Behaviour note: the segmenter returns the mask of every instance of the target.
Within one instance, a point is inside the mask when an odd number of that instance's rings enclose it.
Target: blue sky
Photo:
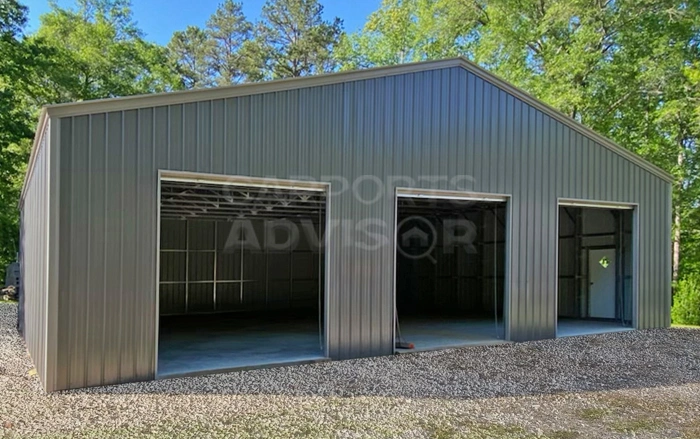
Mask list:
[[[216,9],[221,0],[132,0],[134,16],[139,26],[146,34],[146,39],[162,44],[166,44],[174,31],[183,29],[188,25],[204,26],[207,19]],[[345,31],[354,31],[362,27],[368,15],[379,7],[381,0],[326,0],[321,2],[324,6],[324,16],[329,19],[336,17],[343,19]],[[30,19],[28,31],[32,32],[38,28],[40,15],[49,10],[49,0],[25,0],[21,2],[28,6]],[[265,1],[261,0],[243,0],[243,10],[250,21],[256,20]],[[61,7],[68,7],[75,3],[71,0],[56,0]]]

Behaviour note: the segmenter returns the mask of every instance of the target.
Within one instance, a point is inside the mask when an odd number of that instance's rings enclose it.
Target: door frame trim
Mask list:
[[[505,194],[463,191],[440,190],[405,187],[395,187],[394,191],[392,228],[393,232],[392,243],[392,302],[393,306],[392,313],[392,337],[391,341],[392,353],[397,354],[396,343],[397,297],[397,284],[396,280],[397,266],[397,248],[398,202],[400,198],[436,199],[441,200],[462,200],[480,202],[496,202],[505,204],[505,233],[504,278],[503,313],[504,331],[504,341],[511,341],[510,306],[510,297],[512,230],[512,195]]]
[[[632,328],[638,329],[639,301],[639,240],[640,234],[639,203],[633,202],[625,202],[558,197],[556,205],[556,221],[555,236],[556,244],[555,259],[556,263],[555,268],[555,273],[554,308],[552,311],[554,315],[555,329],[555,338],[558,338],[559,308],[558,310],[559,300],[559,234],[560,212],[562,207],[599,208],[616,210],[632,210],[632,312]]]
[[[331,227],[331,183],[318,181],[303,181],[268,178],[201,173],[185,171],[176,171],[164,169],[159,169],[157,173],[157,188],[156,243],[155,254],[156,258],[155,293],[155,345],[153,362],[155,379],[159,379],[158,368],[158,358],[160,331],[160,262],[161,244],[160,240],[161,224],[161,181],[173,181],[197,183],[204,183],[235,186],[272,188],[292,191],[297,190],[325,192],[326,196],[325,212],[324,283],[323,297],[324,301],[323,312],[324,316],[323,327],[323,354],[325,358],[329,358],[330,348],[330,325],[329,320],[330,300],[332,300],[331,289],[332,268],[331,261],[331,247],[332,241],[329,237],[327,232]]]

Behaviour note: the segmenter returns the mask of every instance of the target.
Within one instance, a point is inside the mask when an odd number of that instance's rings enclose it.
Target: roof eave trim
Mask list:
[[[410,63],[343,72],[330,73],[313,76],[290,78],[254,83],[250,83],[221,87],[150,94],[77,102],[64,104],[50,105],[46,107],[50,117],[65,117],[117,111],[133,110],[143,108],[195,102],[209,100],[223,99],[304,88],[315,87],[377,78],[461,66],[463,61],[462,57],[442,60]]]
[[[50,119],[46,106],[40,110],[39,118],[31,149],[30,156],[22,187],[18,204],[18,208],[21,209],[25,199],[28,183],[31,179],[34,171],[36,159],[39,152],[39,146],[46,131],[46,127]]]

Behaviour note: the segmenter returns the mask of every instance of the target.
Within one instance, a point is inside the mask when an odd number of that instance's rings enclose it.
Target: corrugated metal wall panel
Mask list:
[[[639,327],[667,326],[670,295],[670,222],[668,185],[655,176],[465,70],[458,67],[229,99],[62,119],[60,309],[59,329],[65,333],[58,350],[62,388],[154,377],[156,310],[157,169],[299,179],[309,177],[331,182],[330,219],[347,221],[334,229],[330,246],[330,279],[328,329],[330,354],[334,359],[392,353],[393,317],[393,241],[368,250],[352,243],[373,241],[365,235],[356,236],[355,225],[388,224],[384,235],[393,236],[395,185],[509,194],[509,336],[513,341],[555,336],[556,310],[557,197],[639,203]],[[353,189],[352,183],[367,174],[381,180],[381,196],[376,203],[360,203],[355,195],[371,200],[376,194],[378,184],[368,177]],[[418,176],[448,176],[432,184]]]
[[[21,275],[20,284],[21,292],[24,296],[24,336],[29,352],[41,381],[46,384],[47,377],[52,371],[48,371],[47,346],[47,305],[49,298],[49,284],[47,260],[49,245],[48,229],[49,225],[49,160],[48,142],[50,126],[47,126],[42,136],[42,140],[36,155],[34,168],[28,182],[21,213],[20,262]]]

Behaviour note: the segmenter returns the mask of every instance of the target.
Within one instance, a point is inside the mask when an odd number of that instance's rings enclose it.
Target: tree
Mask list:
[[[77,9],[63,9],[52,3],[52,10],[41,17],[41,25],[34,37],[34,41],[41,41],[53,49],[52,64],[41,87],[46,91],[43,103],[51,103],[131,95],[170,90],[176,88],[174,70],[169,62],[164,48],[144,41],[132,18],[128,0],[79,0]]]
[[[680,272],[700,275],[700,204],[696,201],[700,199],[700,188],[698,182],[700,175],[700,153],[699,155],[697,142],[694,146],[694,154],[687,154],[684,161],[689,174],[695,178],[694,184],[688,186],[686,191],[688,203],[684,210],[688,213],[682,221],[686,225],[681,228],[681,235],[680,240],[683,244],[683,255],[681,262]],[[682,70],[688,81],[690,89],[688,96],[690,103],[694,108],[693,112],[694,118],[691,124],[696,129],[700,128],[700,60],[686,66]]]
[[[27,9],[15,0],[0,0],[0,204],[0,268],[11,261],[18,250],[19,226],[17,207],[39,108],[46,104],[110,97],[169,90],[176,87],[174,72],[167,59],[165,49],[145,41],[132,18],[128,0],[78,0],[76,9],[63,9],[52,3],[52,10],[41,17],[41,25],[36,34],[29,36],[22,34],[27,21]]]
[[[27,21],[27,9],[14,0],[0,0],[0,207],[0,269],[4,269],[7,264],[14,260],[19,247],[19,221],[17,207],[33,132],[33,110],[27,106],[24,95],[30,86],[30,71],[35,64],[35,60],[40,58],[42,48],[38,47],[27,41],[22,33]]]
[[[252,61],[252,67],[248,73],[253,80],[304,76],[333,71],[336,66],[333,52],[342,33],[342,21],[337,17],[332,21],[327,21],[322,18],[323,6],[315,0],[268,0],[262,9],[261,20],[257,25],[255,41],[247,47],[247,53]]]
[[[674,296],[673,305],[671,311],[671,316],[674,323],[689,325],[700,325],[700,273],[695,272],[687,276],[679,282]]]
[[[208,38],[206,32],[200,28],[195,26],[189,26],[183,31],[178,31],[174,33],[168,45],[169,56],[174,63],[182,85],[185,89],[190,89],[214,86],[215,81],[213,77],[213,72],[208,57],[214,48],[213,41]]]
[[[106,20],[112,28],[116,30],[115,39],[120,41],[143,37],[143,32],[137,27],[136,23],[133,19],[131,11],[131,4],[130,0],[76,0],[77,7],[83,21],[93,23],[102,20]]]
[[[387,65],[457,56],[461,52],[454,35],[449,35],[451,27],[444,22],[446,16],[440,13],[441,3],[436,0],[385,0],[379,9],[371,14],[360,32],[342,37],[336,56],[344,70],[351,70],[379,65]]]
[[[206,35],[212,42],[209,55],[209,63],[216,76],[217,85],[228,85],[242,82],[245,78],[245,71],[250,69],[245,48],[252,35],[252,25],[247,20],[242,10],[242,4],[229,0],[225,0],[207,22]]]

